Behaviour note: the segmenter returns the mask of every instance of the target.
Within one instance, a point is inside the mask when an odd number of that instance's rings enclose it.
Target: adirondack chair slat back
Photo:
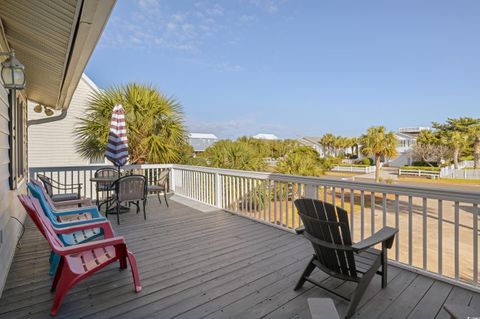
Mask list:
[[[28,183],[28,185],[27,186],[32,196],[36,198],[40,203],[44,212],[48,215],[49,218],[54,218],[52,219],[56,220],[56,218],[52,213],[52,207],[55,207],[50,204],[48,200],[49,196],[45,193],[45,189],[44,188],[32,183]]]
[[[45,200],[49,205],[51,209],[55,208],[55,205],[53,201],[49,195],[41,182],[35,179],[30,179],[31,183],[36,186],[43,195],[43,196]]]
[[[44,187],[46,191],[49,196],[53,196],[53,190],[52,183],[50,178],[46,176],[41,174],[37,174],[37,176],[41,181],[42,182]]]
[[[314,237],[317,241],[312,243],[314,249],[318,260],[323,266],[335,273],[345,276],[356,278],[357,274],[353,252],[351,248],[352,243],[348,220],[348,215],[345,210],[322,201],[311,199],[297,199],[295,202],[299,215],[305,227],[306,235]]]
[[[19,195],[18,197],[20,201],[26,210],[28,215],[29,215],[48,242],[54,251],[60,248],[64,247],[64,245],[54,230],[52,224],[43,211],[39,201],[37,199],[27,195]]]

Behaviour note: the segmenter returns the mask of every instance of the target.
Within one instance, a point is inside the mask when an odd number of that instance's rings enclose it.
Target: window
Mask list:
[[[17,189],[19,185],[27,175],[27,123],[26,100],[22,95],[17,95],[15,91],[10,91],[9,96],[10,107],[9,112],[10,147],[9,154],[10,161],[9,165],[10,175],[10,188],[13,190]]]

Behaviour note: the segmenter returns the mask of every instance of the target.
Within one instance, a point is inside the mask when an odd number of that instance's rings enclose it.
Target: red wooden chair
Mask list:
[[[57,270],[51,287],[51,291],[56,291],[52,308],[51,309],[51,315],[55,316],[58,312],[62,300],[71,287],[101,269],[117,260],[120,262],[120,269],[127,269],[127,260],[130,264],[136,292],[140,292],[141,288],[135,256],[128,249],[125,241],[123,237],[115,237],[111,227],[111,224],[107,221],[62,228],[54,228],[47,216],[43,213],[42,208],[38,200],[27,195],[19,195],[19,200],[25,208],[27,212],[48,242],[55,253],[61,256],[60,264]],[[106,239],[65,247],[58,235],[80,231],[93,228],[102,228]]]

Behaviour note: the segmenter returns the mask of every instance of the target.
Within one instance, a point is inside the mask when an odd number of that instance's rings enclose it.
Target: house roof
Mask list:
[[[395,134],[397,139],[400,140],[416,140],[416,137],[415,137],[411,135],[399,132],[396,132]]]
[[[207,133],[190,133],[189,136],[190,139],[218,139],[218,137],[213,134]]]
[[[2,41],[7,50],[14,49],[18,59],[25,67],[27,85],[26,90],[27,97],[31,100],[41,104],[50,106],[59,110],[68,108],[69,104],[87,63],[95,47],[113,8],[116,0],[57,0],[41,1],[19,0],[1,0],[0,5],[0,17],[3,33]]]
[[[276,135],[272,134],[264,133],[260,133],[258,134],[253,136],[253,138],[258,139],[273,140],[277,140],[279,139]]]

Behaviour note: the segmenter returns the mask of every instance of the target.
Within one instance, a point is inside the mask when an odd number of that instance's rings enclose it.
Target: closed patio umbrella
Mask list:
[[[106,152],[105,153],[106,158],[112,162],[118,169],[120,172],[120,167],[126,164],[128,160],[128,141],[126,127],[125,115],[125,111],[122,105],[118,103],[113,109]]]

